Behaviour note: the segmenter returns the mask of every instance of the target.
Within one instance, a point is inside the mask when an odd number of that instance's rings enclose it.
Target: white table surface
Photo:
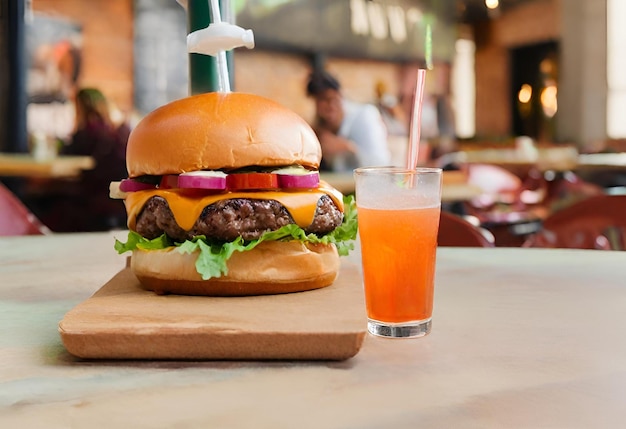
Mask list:
[[[413,340],[389,340],[368,336],[360,353],[344,362],[80,362],[66,353],[57,332],[57,322],[75,305],[88,297],[124,265],[124,257],[113,252],[113,237],[125,235],[106,233],[0,238],[0,428],[360,428],[623,428],[626,414],[626,252],[500,248],[486,249],[445,248],[439,249],[433,330],[429,336]],[[349,265],[358,261],[358,251],[342,262]]]

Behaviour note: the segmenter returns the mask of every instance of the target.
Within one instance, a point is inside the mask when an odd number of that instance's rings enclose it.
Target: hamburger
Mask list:
[[[301,117],[276,102],[256,95],[232,92],[201,94],[174,101],[155,110],[141,120],[129,137],[126,155],[128,178],[111,184],[111,197],[124,199],[128,217],[129,236],[126,242],[116,240],[115,247],[119,253],[132,252],[130,266],[144,288],[160,294],[169,293],[192,295],[233,296],[285,293],[321,288],[333,283],[339,268],[339,255],[351,251],[357,228],[354,202],[320,179],[318,169],[321,158],[320,144],[313,130]]]

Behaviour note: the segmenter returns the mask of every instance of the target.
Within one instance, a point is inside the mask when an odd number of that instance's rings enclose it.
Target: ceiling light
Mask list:
[[[498,8],[499,4],[499,0],[485,0],[485,4],[487,8],[491,9],[495,9]]]
[[[521,88],[518,92],[518,100],[522,103],[529,103],[532,97],[532,87],[528,84],[523,84]]]

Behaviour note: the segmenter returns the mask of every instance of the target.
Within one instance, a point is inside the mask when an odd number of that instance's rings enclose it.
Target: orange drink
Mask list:
[[[441,170],[427,168],[412,170],[381,168],[355,169],[356,196],[363,271],[364,288],[368,319],[368,329],[372,334],[390,337],[420,337],[430,332],[433,302],[437,236],[439,224],[441,193]]]
[[[361,243],[362,259],[364,269],[364,279],[368,317],[374,320],[397,323],[425,320],[432,316],[433,286],[439,215],[439,207],[429,208],[397,210],[382,210],[362,208],[358,210],[360,234],[369,237]]]

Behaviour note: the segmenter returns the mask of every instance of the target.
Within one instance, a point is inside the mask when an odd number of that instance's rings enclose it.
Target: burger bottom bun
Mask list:
[[[240,296],[274,294],[296,292],[321,288],[333,283],[339,269],[339,258],[336,247],[331,244],[307,244],[295,241],[287,242],[263,242],[250,251],[235,252],[227,262],[228,274],[222,277],[203,280],[196,270],[195,265],[198,253],[181,253],[174,248],[147,251],[134,250],[131,260],[131,267],[144,289],[161,294],[199,295],[210,296]]]

